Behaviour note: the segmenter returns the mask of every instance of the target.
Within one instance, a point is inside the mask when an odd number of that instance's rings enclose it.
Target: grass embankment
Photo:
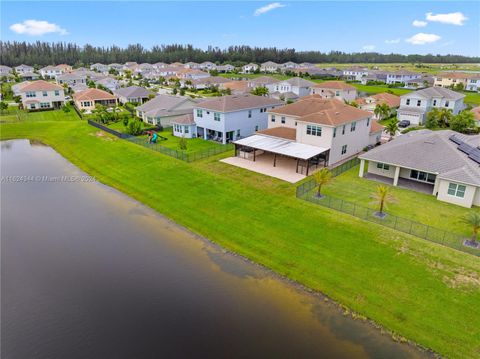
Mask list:
[[[0,124],[1,138],[34,138],[50,145],[69,160],[104,183],[114,187],[144,203],[175,221],[225,247],[326,295],[403,336],[452,358],[477,358],[480,352],[480,261],[475,257],[417,239],[295,198],[293,186],[284,182],[227,165],[213,158],[188,164],[107,135],[98,136],[97,130],[80,121],[60,122],[32,122]]]
[[[387,212],[391,214],[422,223],[451,232],[469,235],[470,229],[467,225],[462,222],[462,218],[470,211],[472,210],[444,202],[438,201],[435,196],[393,186],[389,186],[393,195],[395,196],[396,201],[388,205]],[[376,204],[372,202],[372,196],[381,183],[363,178],[358,178],[359,166],[357,166],[336,177],[334,181],[322,190],[325,194],[358,204],[364,207],[368,207],[373,209],[377,208]]]

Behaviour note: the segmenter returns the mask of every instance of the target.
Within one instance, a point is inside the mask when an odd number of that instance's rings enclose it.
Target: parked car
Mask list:
[[[398,127],[402,128],[406,128],[406,127],[410,126],[410,121],[408,120],[403,120],[399,122]]]

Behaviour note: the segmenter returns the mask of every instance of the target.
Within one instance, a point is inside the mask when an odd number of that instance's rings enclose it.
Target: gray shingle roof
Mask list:
[[[198,107],[214,111],[225,112],[230,112],[262,107],[283,105],[282,101],[266,97],[261,96],[257,96],[249,94],[243,94],[241,95],[235,95],[218,97],[213,99],[209,99],[202,102]]]
[[[456,132],[449,130],[438,131],[424,130],[418,131],[413,131],[398,137],[394,140],[371,150],[366,153],[358,157],[362,159],[385,163],[402,167],[419,170],[436,174],[441,178],[470,184],[480,186],[480,166],[472,160],[464,153],[457,149],[458,146],[448,138],[453,134],[475,147],[480,145],[480,135],[471,136],[461,135]]]
[[[193,103],[191,109],[176,110],[176,108],[186,101],[197,102],[197,100],[185,97],[172,96],[168,95],[157,95],[156,97],[142,105],[137,107],[137,111],[145,112],[147,116],[153,117],[162,116],[169,116],[181,114],[185,114],[193,111]]]
[[[286,80],[290,85],[300,87],[310,87],[314,85],[315,85],[315,83],[301,78],[299,77],[294,77],[287,80]]]
[[[136,86],[129,86],[131,87],[120,88],[114,91],[113,91],[115,95],[125,97],[133,97],[146,98],[152,93],[146,89],[142,87]]]
[[[449,89],[441,87],[431,87],[419,90],[418,90],[405,95],[405,97],[409,97],[409,95],[415,95],[430,99],[431,98],[443,98],[451,100],[457,100],[465,97],[465,95]]]

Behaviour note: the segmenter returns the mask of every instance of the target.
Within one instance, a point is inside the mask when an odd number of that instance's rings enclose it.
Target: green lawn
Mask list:
[[[8,122],[27,121],[67,121],[78,120],[80,119],[78,115],[73,108],[70,112],[66,113],[62,110],[58,110],[36,111],[30,112],[23,110],[19,110],[17,107],[9,106],[6,113],[0,115],[0,121]]]
[[[476,106],[480,106],[480,93],[478,93],[465,91],[463,92],[466,96],[464,102],[467,104],[469,104],[475,107]]]
[[[455,64],[433,63],[423,63],[419,64],[405,63],[352,63],[348,64],[342,63],[320,63],[315,65],[324,68],[334,67],[342,69],[357,66],[367,67],[371,69],[376,68],[386,71],[397,70],[404,70],[422,72],[433,74],[444,71],[478,71],[478,65],[473,63],[463,64]]]
[[[81,121],[42,121],[0,124],[0,138],[30,138],[39,140],[55,148],[60,154],[105,184],[112,186],[146,204],[178,223],[234,252],[244,256],[313,289],[324,293],[340,303],[388,328],[399,335],[417,342],[451,358],[477,358],[480,351],[480,261],[476,257],[434,244],[334,211],[295,198],[295,187],[287,183],[225,164],[216,160],[223,155],[192,163],[185,163],[106,134],[100,136],[98,130]]]
[[[390,90],[394,94],[399,96],[403,95],[412,91],[412,90],[397,88],[390,88],[386,85],[365,85],[354,83],[350,84],[356,87],[358,91],[366,92],[369,95],[386,92]]]
[[[391,192],[396,197],[396,202],[389,205],[386,211],[388,213],[449,231],[469,235],[469,228],[461,222],[462,217],[471,210],[437,200],[435,196],[417,192],[411,190],[390,186]],[[371,197],[380,183],[369,179],[358,177],[359,170],[359,166],[357,166],[336,177],[334,181],[323,189],[323,192],[328,195],[359,204],[364,207],[377,208],[372,202]]]

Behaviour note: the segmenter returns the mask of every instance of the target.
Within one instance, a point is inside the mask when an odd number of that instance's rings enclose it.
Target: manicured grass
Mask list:
[[[464,98],[464,102],[473,106],[480,106],[480,93],[479,93],[464,91],[463,93],[467,96]]]
[[[469,209],[444,202],[438,201],[435,196],[417,192],[399,187],[389,186],[393,195],[395,196],[396,202],[389,205],[386,211],[388,213],[452,232],[469,235],[471,229],[460,221],[471,210]],[[328,195],[361,205],[361,206],[375,209],[376,205],[372,201],[372,195],[378,186],[384,184],[358,176],[359,172],[359,166],[357,166],[336,177],[332,183],[324,187],[323,192]]]
[[[358,91],[366,92],[368,95],[386,92],[390,90],[393,94],[400,96],[405,94],[411,92],[412,90],[397,88],[390,88],[386,85],[365,85],[354,83],[350,84],[356,87]]]
[[[278,80],[284,80],[289,79],[293,76],[288,76],[286,75],[273,73],[273,74],[269,73],[249,74],[244,74],[226,73],[222,73],[218,75],[220,76],[231,79],[240,79],[238,78],[247,79],[252,79],[264,76],[266,76],[274,78]]]
[[[7,109],[8,113],[6,114],[0,114],[0,121],[10,122],[21,121],[75,121],[80,119],[77,113],[72,109],[67,113],[62,110],[57,110],[35,111],[29,112],[24,110],[20,110],[16,107],[11,106]]]
[[[218,162],[218,157],[191,163],[185,163],[108,135],[98,136],[98,130],[80,121],[66,121],[60,126],[54,121],[32,122],[0,124],[1,138],[34,138],[52,146],[63,156],[104,183],[114,187],[144,203],[175,221],[223,246],[313,289],[324,293],[338,302],[404,336],[436,351],[445,356],[455,358],[478,358],[480,347],[480,261],[476,257],[440,246],[297,199],[294,186],[281,181]]]
[[[423,72],[431,74],[435,74],[442,71],[460,71],[464,70],[469,71],[478,71],[478,65],[473,63],[465,64],[425,63],[420,64],[402,63],[352,63],[348,64],[330,63],[321,63],[315,65],[319,67],[326,68],[333,67],[342,69],[351,67],[356,66],[360,66],[370,68],[377,68],[381,70],[406,70],[410,71]]]

